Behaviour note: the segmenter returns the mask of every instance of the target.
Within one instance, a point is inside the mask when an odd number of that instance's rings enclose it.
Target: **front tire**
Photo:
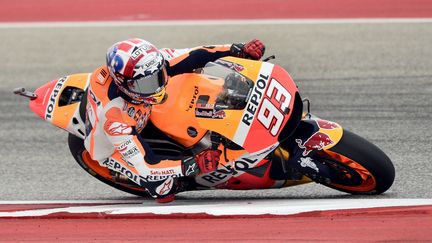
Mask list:
[[[395,174],[395,170],[391,161],[383,151],[365,139],[344,129],[342,139],[332,148],[318,152],[314,158],[328,167],[334,175],[330,180],[325,180],[321,183],[329,187],[337,190],[354,194],[380,194],[388,190],[394,182]]]

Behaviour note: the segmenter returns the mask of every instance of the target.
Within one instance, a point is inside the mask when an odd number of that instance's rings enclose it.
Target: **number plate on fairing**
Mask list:
[[[268,63],[263,63],[255,80],[254,86],[242,115],[236,131],[232,139],[236,143],[240,145],[250,152],[255,152],[272,145],[278,142],[278,137],[290,117],[294,103],[294,99],[295,95],[298,90],[288,73],[279,66]]]

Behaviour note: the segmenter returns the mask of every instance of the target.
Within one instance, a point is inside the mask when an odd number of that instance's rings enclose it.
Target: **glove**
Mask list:
[[[243,58],[247,58],[255,60],[259,60],[264,54],[265,50],[265,46],[260,40],[256,39],[253,40],[245,44],[241,43],[231,45],[230,51],[232,56]]]
[[[199,174],[200,170],[198,164],[195,159],[194,157],[189,157],[182,160],[182,172],[184,176],[194,176],[198,174]]]
[[[215,150],[207,149],[209,150],[205,150],[194,157],[189,157],[183,160],[182,163],[182,171],[184,176],[194,176],[200,173],[207,173],[216,170],[220,159],[221,151],[219,150]]]
[[[210,149],[206,150],[205,150],[196,156],[195,155],[195,159],[202,174],[203,173],[208,173],[213,171],[216,170],[219,162],[221,153],[223,153],[219,150],[215,150]]]

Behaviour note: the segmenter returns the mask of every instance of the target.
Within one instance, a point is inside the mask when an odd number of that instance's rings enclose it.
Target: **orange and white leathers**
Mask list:
[[[135,104],[128,102],[120,95],[112,78],[110,77],[106,66],[102,66],[93,72],[88,90],[88,101],[86,109],[86,130],[87,135],[84,144],[92,159],[97,160],[100,164],[120,173],[140,185],[146,187],[153,196],[158,197],[174,193],[176,189],[174,178],[184,176],[182,169],[182,158],[174,159],[159,158],[155,159],[150,148],[141,138],[140,134],[147,123],[151,112],[151,106],[143,104]],[[164,49],[160,50],[168,62],[167,72],[169,76],[190,72],[197,68],[203,67],[207,62],[212,61],[230,54],[230,44],[217,46],[199,47],[191,49]]]

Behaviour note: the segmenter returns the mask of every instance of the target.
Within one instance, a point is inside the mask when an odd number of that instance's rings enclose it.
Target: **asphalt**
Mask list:
[[[303,97],[308,97],[312,102],[312,112],[321,117],[336,122],[371,141],[387,153],[394,163],[396,170],[396,181],[388,192],[375,198],[431,198],[432,193],[430,189],[432,169],[430,154],[432,150],[432,23],[352,24],[301,24],[194,26],[163,26],[56,28],[0,28],[0,52],[2,60],[0,70],[0,200],[137,199],[133,196],[113,189],[96,180],[82,170],[74,161],[68,150],[67,133],[44,122],[30,111],[24,98],[13,95],[13,88],[22,86],[30,89],[34,89],[49,81],[67,74],[90,72],[103,63],[106,49],[114,42],[131,37],[141,37],[154,43],[159,47],[184,48],[207,44],[220,44],[246,41],[253,38],[261,38],[267,44],[266,55],[276,54],[274,62],[286,68],[297,83]],[[197,199],[288,198],[299,199],[354,198],[353,196],[313,184],[283,189],[244,191],[210,191],[179,194],[182,199]]]

